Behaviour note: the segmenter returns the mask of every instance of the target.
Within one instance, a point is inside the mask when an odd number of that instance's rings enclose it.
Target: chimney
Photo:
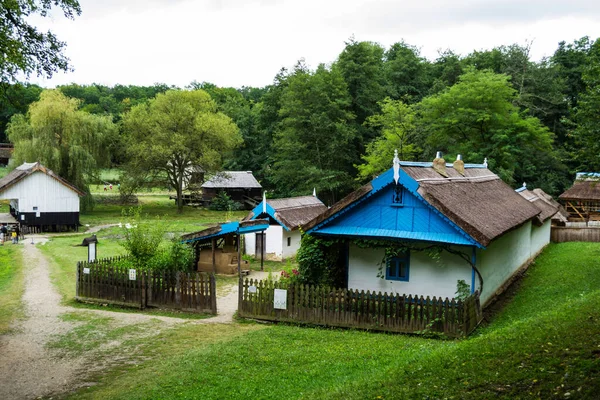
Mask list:
[[[453,169],[461,175],[464,176],[464,163],[460,154],[458,154],[456,159],[453,164]]]
[[[446,171],[446,163],[444,159],[442,158],[442,154],[439,150],[436,155],[436,157],[433,161],[433,169],[441,175],[447,178],[448,176],[447,172]]]

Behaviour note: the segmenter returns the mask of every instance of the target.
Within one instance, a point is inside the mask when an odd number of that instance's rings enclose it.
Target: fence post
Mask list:
[[[142,270],[140,284],[141,285],[140,290],[140,308],[143,309],[147,307],[147,298],[146,294],[147,278],[146,276],[147,272]]]
[[[77,262],[76,273],[76,297],[79,297],[79,287],[80,283],[79,280],[80,276],[80,272],[81,262]]]
[[[211,274],[210,275],[210,291],[211,305],[211,309],[212,313],[216,315],[217,313],[217,309],[216,288],[216,281],[215,274],[213,273]]]

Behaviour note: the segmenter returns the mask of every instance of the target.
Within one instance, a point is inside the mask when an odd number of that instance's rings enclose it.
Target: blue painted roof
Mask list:
[[[290,231],[290,229],[276,217],[275,211],[272,206],[270,206],[267,201],[266,208],[266,214],[274,220],[280,225],[287,231]],[[263,201],[261,201],[252,211],[253,217],[250,219],[253,220],[266,217],[264,212],[263,214]]]
[[[328,235],[357,237],[356,236],[372,238],[395,239],[422,241],[435,242],[460,245],[468,245],[472,246],[474,243],[466,238],[452,233],[420,232],[406,231],[391,229],[383,229],[362,227],[342,226],[333,226],[331,227],[326,227],[318,231],[319,234]]]
[[[263,231],[269,227],[267,220],[265,223],[256,225],[244,226],[243,223],[235,222],[224,223],[219,225],[220,230],[215,232],[215,228],[210,228],[194,233],[183,235],[183,239],[180,243],[189,243],[199,241],[203,241],[228,235],[234,233],[244,234],[249,233]],[[204,235],[203,232],[207,232]]]
[[[330,235],[418,240],[452,244],[473,245],[481,248],[485,248],[457,225],[431,205],[418,193],[419,183],[411,177],[401,167],[400,172],[399,184],[403,189],[403,205],[392,204],[392,198],[395,186],[393,178],[393,170],[389,169],[371,182],[372,190],[366,195],[327,218],[307,231],[307,233]],[[476,168],[485,168],[482,164]]]

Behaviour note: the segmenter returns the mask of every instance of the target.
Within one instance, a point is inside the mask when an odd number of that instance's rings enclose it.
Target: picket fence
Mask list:
[[[100,301],[115,304],[144,308],[151,307],[170,308],[189,312],[208,313],[217,314],[215,276],[197,272],[183,272],[179,271],[169,272],[143,271],[138,269],[133,272],[128,268],[120,266],[117,263],[127,257],[113,257],[90,262],[82,261],[77,263],[76,298],[83,301]]]
[[[304,323],[320,325],[406,333],[437,333],[452,337],[465,336],[472,332],[482,320],[482,315],[478,291],[464,301],[454,299],[381,293],[294,284],[289,285],[279,282],[246,279],[240,281],[240,303],[238,312],[241,317],[261,320]],[[285,309],[275,308],[275,289],[284,289]]]

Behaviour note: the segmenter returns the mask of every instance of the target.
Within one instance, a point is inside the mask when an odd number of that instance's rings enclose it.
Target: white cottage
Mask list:
[[[46,167],[37,162],[35,163],[25,163],[18,167],[0,180],[0,199],[10,200],[10,212],[22,227],[36,227],[42,230],[61,230],[65,228],[77,229],[79,225],[80,198],[84,193]]]
[[[464,164],[460,157],[451,165],[438,155],[433,162],[402,162],[395,157],[394,167],[340,201],[323,214],[303,226],[307,234],[340,239],[344,242],[346,281],[347,288],[392,293],[449,297],[455,297],[458,281],[466,282],[472,292],[479,291],[482,304],[488,302],[509,283],[512,277],[538,254],[550,240],[549,219],[556,211],[543,211],[517,193],[487,168],[487,164]]]
[[[253,233],[245,235],[245,253],[259,258],[264,244],[264,256],[270,259],[280,260],[295,256],[300,246],[301,235],[299,227],[328,209],[316,196],[303,196],[299,197],[276,199],[265,199],[254,208],[244,220],[269,219],[269,227],[264,233]]]

